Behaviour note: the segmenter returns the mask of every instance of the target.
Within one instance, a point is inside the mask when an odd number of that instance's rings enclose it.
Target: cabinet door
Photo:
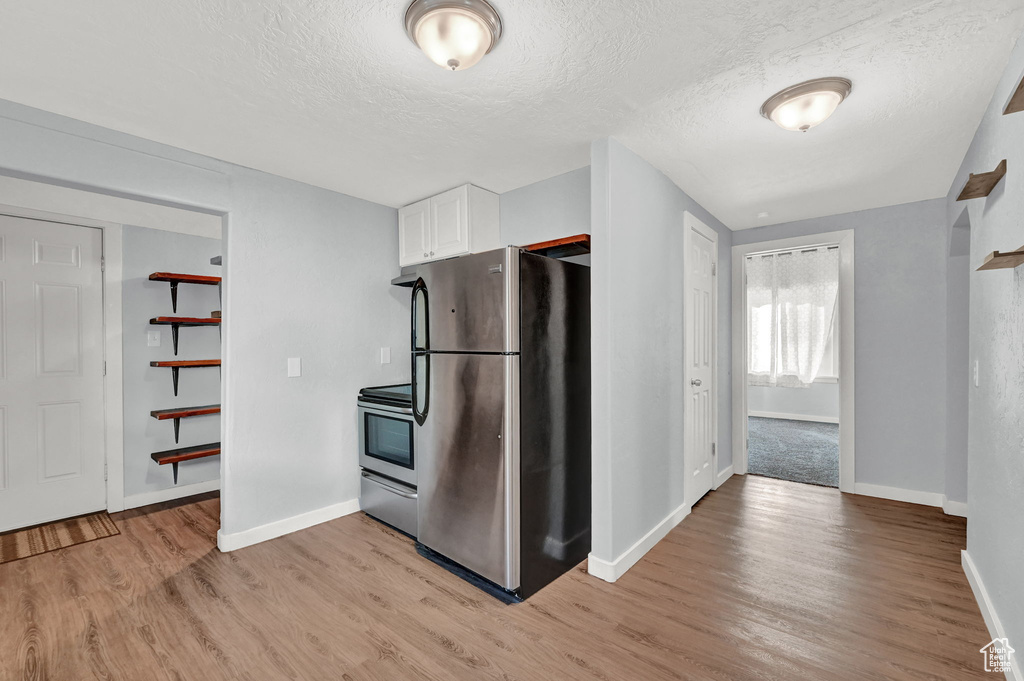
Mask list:
[[[468,206],[469,201],[468,186],[465,185],[430,198],[431,230],[431,242],[430,255],[431,259],[441,258],[468,253],[470,249]]]
[[[430,259],[430,209],[432,199],[426,199],[399,209],[399,233],[400,267],[425,261]]]

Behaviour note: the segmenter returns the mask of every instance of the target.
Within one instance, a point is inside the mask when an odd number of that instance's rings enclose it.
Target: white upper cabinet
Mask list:
[[[430,221],[430,199],[426,199],[400,209],[399,214],[399,248],[400,266],[423,261],[429,258],[431,238]]]
[[[399,209],[399,220],[400,266],[404,266],[471,253],[500,248],[498,195],[467,184]]]

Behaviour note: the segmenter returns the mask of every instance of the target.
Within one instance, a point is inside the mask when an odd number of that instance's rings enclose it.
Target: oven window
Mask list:
[[[365,441],[366,455],[409,469],[414,469],[413,432],[413,422],[409,420],[383,416],[375,413],[364,412]]]

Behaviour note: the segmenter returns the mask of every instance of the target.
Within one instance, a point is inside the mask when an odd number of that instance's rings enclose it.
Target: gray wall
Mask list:
[[[946,214],[950,224],[956,223],[966,202],[970,227],[970,256],[969,363],[979,362],[979,385],[969,387],[968,551],[1008,636],[1019,652],[1024,638],[1024,584],[1021,558],[1024,552],[1024,407],[1024,268],[981,272],[975,271],[988,252],[1014,250],[1024,245],[1024,181],[1024,112],[1003,116],[1001,112],[1024,72],[1024,40],[1017,44],[947,197]],[[958,203],[954,201],[970,173],[991,171],[1004,157],[1008,163],[1008,172],[987,198]]]
[[[748,413],[764,412],[812,417],[839,418],[839,383],[816,382],[805,388],[748,386]]]
[[[946,230],[944,201],[932,200],[734,232],[734,244],[744,244],[840,230],[855,230],[855,281],[856,461],[855,482],[928,492],[945,493],[946,341]]]
[[[613,561],[684,503],[683,430],[683,273],[682,268],[683,212],[689,211],[719,233],[719,325],[718,364],[719,424],[718,445],[720,469],[731,465],[730,381],[730,262],[731,232],[659,171],[614,139],[603,139],[592,144],[591,189],[592,212],[593,416],[593,554],[602,560]]]
[[[500,197],[500,223],[501,243],[520,246],[579,234],[591,232],[591,204],[590,167],[585,167],[501,194]]]
[[[215,442],[220,439],[220,418],[218,414],[182,419],[180,444],[174,444],[172,420],[158,421],[149,415],[152,410],[220,403],[220,371],[216,369],[184,369],[180,371],[179,394],[174,398],[170,369],[149,367],[150,361],[181,359],[219,359],[221,350],[219,329],[210,327],[186,328],[180,330],[179,355],[174,357],[170,327],[151,326],[148,322],[151,317],[173,315],[168,283],[149,281],[148,276],[155,271],[163,271],[220,276],[220,268],[209,264],[210,258],[221,254],[221,240],[126,225],[122,232],[123,277],[122,290],[124,425],[124,489],[127,496],[174,487],[171,466],[159,466],[150,459],[150,453],[173,448]],[[178,316],[206,317],[221,307],[217,287],[181,284],[178,295]],[[218,479],[220,470],[219,458],[208,458],[180,464],[179,485]],[[161,336],[161,347],[148,347],[146,334],[157,330]]]
[[[223,532],[235,533],[355,499],[358,494],[356,395],[358,387],[408,379],[409,369],[400,349],[407,347],[406,299],[387,283],[398,270],[396,210],[222,162],[13,103],[0,101],[0,174],[228,216],[224,236],[224,292],[221,479]],[[298,356],[303,359],[303,377],[285,380],[286,358]],[[377,356],[381,345],[395,349],[392,365],[381,366]]]

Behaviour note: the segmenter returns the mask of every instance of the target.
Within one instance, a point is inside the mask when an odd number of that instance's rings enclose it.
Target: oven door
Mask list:
[[[359,463],[362,468],[405,483],[414,487],[417,483],[416,468],[416,454],[414,421],[411,408],[394,407],[382,405],[368,406],[360,403],[359,410],[359,432],[360,450]]]

